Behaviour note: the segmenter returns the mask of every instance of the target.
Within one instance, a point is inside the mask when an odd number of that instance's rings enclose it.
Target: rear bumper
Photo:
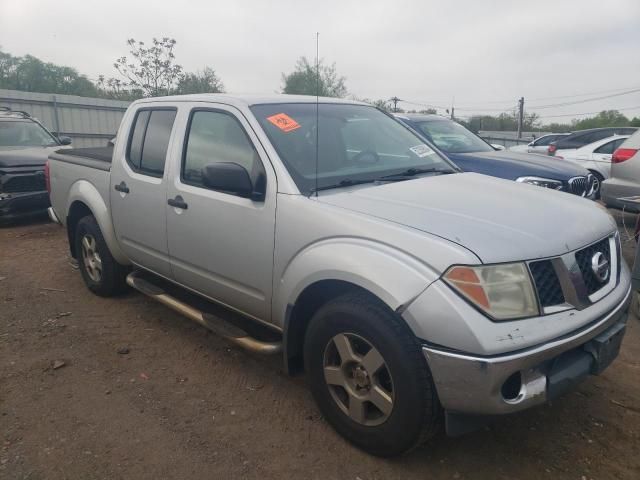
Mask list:
[[[635,182],[619,178],[610,178],[602,183],[601,190],[601,199],[608,207],[613,208],[629,210],[634,211],[638,211],[639,209],[618,200],[618,198],[640,195],[640,183]]]
[[[49,197],[47,191],[39,191],[35,192],[0,193],[0,222],[7,222],[21,218],[35,215],[44,214],[50,205]]]
[[[430,367],[441,403],[448,412],[471,415],[498,415],[519,411],[545,402],[562,393],[590,374],[599,373],[598,362],[598,350],[594,345],[604,332],[619,331],[619,341],[623,336],[631,294],[630,286],[622,302],[609,312],[580,330],[545,344],[518,352],[492,356],[476,356],[424,346],[423,353]]]

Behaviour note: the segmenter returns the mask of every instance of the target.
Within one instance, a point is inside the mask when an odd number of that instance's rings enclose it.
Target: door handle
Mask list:
[[[128,194],[130,191],[125,182],[123,181],[120,182],[120,183],[114,186],[114,189],[122,193]]]
[[[185,210],[188,208],[188,204],[183,200],[183,198],[179,195],[172,199],[168,199],[167,204],[175,208],[177,208]]]

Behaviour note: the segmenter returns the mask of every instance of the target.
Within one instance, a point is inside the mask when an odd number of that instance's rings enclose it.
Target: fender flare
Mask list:
[[[123,265],[130,265],[131,263],[127,257],[121,249],[117,240],[110,213],[106,204],[102,196],[96,187],[86,180],[78,180],[69,189],[67,216],[75,203],[79,202],[87,206],[97,221],[106,243],[112,255],[117,262]]]
[[[294,256],[285,267],[278,281],[273,307],[273,319],[285,320],[288,307],[295,304],[297,299],[307,287],[324,280],[335,280],[350,283],[366,290],[377,297],[393,310],[400,310],[413,300],[441,275],[436,270],[423,261],[390,245],[367,239],[348,237],[338,237],[319,241],[305,247]]]

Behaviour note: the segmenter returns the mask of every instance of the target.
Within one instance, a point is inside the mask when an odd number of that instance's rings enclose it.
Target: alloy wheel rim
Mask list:
[[[100,256],[96,249],[97,244],[95,238],[89,234],[85,234],[81,240],[83,264],[88,275],[93,281],[99,283],[102,277],[102,261]]]
[[[394,389],[391,374],[384,359],[380,353],[369,341],[358,335],[351,333],[341,333],[331,338],[325,349],[323,361],[324,378],[332,398],[345,415],[357,423],[367,426],[375,426],[384,423],[392,413],[394,402]]]

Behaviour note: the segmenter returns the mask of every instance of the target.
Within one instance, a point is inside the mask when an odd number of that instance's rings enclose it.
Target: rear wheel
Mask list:
[[[115,261],[108,248],[98,224],[93,216],[85,216],[78,222],[75,233],[75,250],[80,272],[87,287],[94,293],[101,296],[111,296],[119,294],[126,290],[126,276],[128,272],[128,268]]]
[[[437,432],[441,411],[429,370],[418,341],[397,316],[384,305],[366,294],[357,293],[343,296],[325,304],[312,318],[305,337],[305,365],[314,397],[323,415],[340,434],[365,451],[378,456],[394,456],[412,449]]]

